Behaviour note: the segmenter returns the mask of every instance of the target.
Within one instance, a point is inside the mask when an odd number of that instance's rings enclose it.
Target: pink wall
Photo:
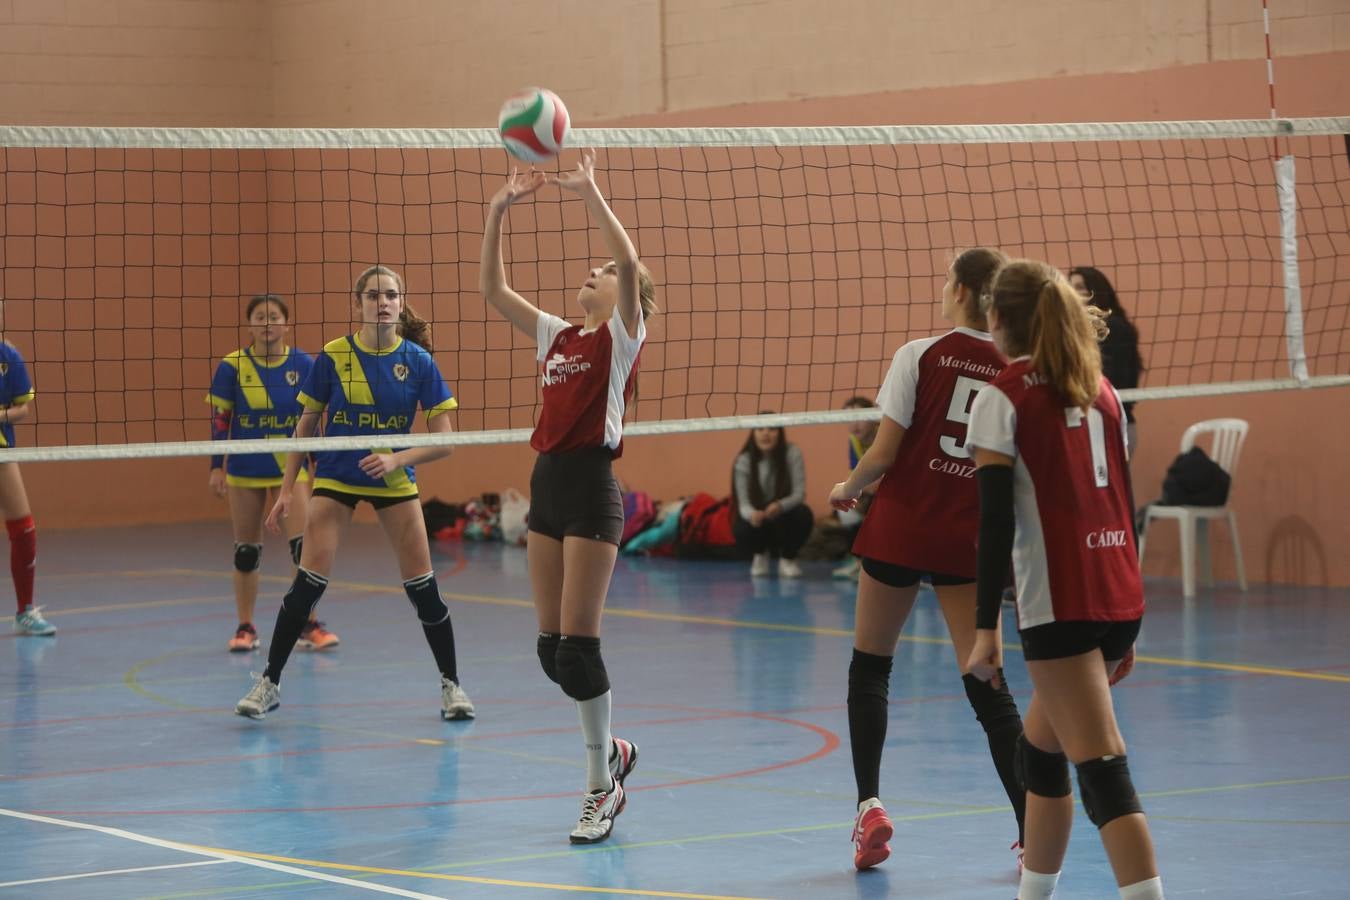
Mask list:
[[[892,2],[783,2],[772,19],[732,0],[668,0],[663,4],[602,0],[579,11],[552,3],[445,3],[396,0],[379,6],[354,0],[100,0],[0,0],[0,107],[7,122],[192,125],[483,125],[491,121],[499,98],[523,82],[547,83],[568,99],[576,124],[806,124],[1105,120],[1256,117],[1267,114],[1258,3],[1251,0],[1133,0],[1129,3],[1050,0],[990,7],[976,29],[957,3],[899,17]],[[1347,476],[1328,465],[1326,449],[1350,442],[1350,419],[1327,412],[1346,408],[1347,391],[1146,403],[1138,408],[1144,444],[1134,470],[1141,500],[1154,493],[1184,427],[1198,418],[1238,413],[1254,423],[1235,492],[1250,579],[1350,585],[1350,559],[1326,550],[1350,541]],[[221,518],[224,508],[206,497],[204,460],[25,466],[37,515],[49,526]],[[1300,0],[1276,4],[1274,25],[1281,114],[1345,114],[1350,88],[1350,3]],[[662,496],[725,488],[730,460],[744,434],[728,433],[674,439],[634,439],[618,470],[630,483]],[[450,499],[527,483],[531,455],[519,447],[465,450],[422,473],[426,492]],[[792,434],[806,452],[812,503],[820,508],[827,488],[844,473],[842,428],[802,428]],[[481,302],[468,290],[437,297],[437,318],[482,318]],[[1175,573],[1175,547],[1162,525],[1150,552],[1150,574]],[[1056,53],[1020,53],[1049,33],[1061,42]],[[1223,550],[1217,558],[1220,578],[1231,570]],[[509,21],[510,37],[484,38]],[[471,289],[471,266],[455,276]],[[490,325],[483,340],[501,340]]]

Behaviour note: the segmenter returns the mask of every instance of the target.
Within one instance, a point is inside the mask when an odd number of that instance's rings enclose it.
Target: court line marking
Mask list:
[[[654,847],[806,833],[849,828],[854,823],[846,821],[754,831],[686,836],[645,842],[600,845],[593,847],[470,861],[436,868],[466,868],[559,858],[573,858],[584,853],[608,853]],[[329,868],[372,875],[381,874],[434,879],[462,879],[467,877],[443,875],[431,870],[398,870],[249,853],[245,851],[219,851],[320,868]],[[1190,794],[1350,781],[1350,775],[1340,775],[1141,793],[1142,798],[1156,798]],[[1007,812],[1006,804],[959,810],[951,810],[891,816],[894,823],[915,822]],[[705,895],[667,894],[647,892],[647,896],[700,897]],[[211,892],[195,892],[173,896],[208,896]],[[290,883],[261,886],[268,888],[286,886]],[[500,883],[484,879],[481,883]],[[643,892],[629,891],[640,896]],[[1157,816],[1160,820],[1169,817]]]
[[[853,638],[853,630],[820,626],[738,620],[719,617],[616,608],[606,608],[605,613],[609,616],[686,624],[695,624]],[[1283,667],[1216,662],[1146,655],[1136,656],[1136,662],[1169,666],[1350,684],[1350,675],[1312,671],[1305,671]],[[528,600],[442,590],[444,597],[470,603],[533,609],[533,602]],[[386,585],[334,580],[329,585],[366,592],[402,594],[402,590]],[[948,646],[949,639],[902,634],[900,640],[904,642]],[[225,577],[221,573],[189,569],[162,570],[167,574],[188,575],[200,577]],[[1003,643],[1003,649],[1014,652],[1023,652],[1020,644]],[[277,576],[266,576],[272,579],[289,582]]]
[[[208,847],[161,839],[121,829],[38,815],[0,808],[0,815],[39,823],[95,832],[140,843],[208,858],[220,862],[234,862],[322,881],[360,888],[368,891],[424,900],[446,900],[444,898],[369,881],[362,881],[295,866],[298,861],[288,857]],[[319,867],[333,870],[474,884],[579,893],[595,893],[611,895],[668,898],[675,900],[757,900],[757,898],[684,892],[573,885],[392,869],[328,862],[323,862]]]
[[[108,870],[5,882],[0,882],[0,889],[27,885],[38,884],[115,875],[217,865],[234,862],[233,860],[221,859],[210,859],[193,862]]]
[[[91,831],[108,836],[226,862],[232,862],[304,877],[309,879],[351,886],[368,891],[424,900],[446,900],[444,898],[371,882],[361,881],[228,852],[160,839],[121,829],[38,815],[0,808],[0,816],[75,829]]]

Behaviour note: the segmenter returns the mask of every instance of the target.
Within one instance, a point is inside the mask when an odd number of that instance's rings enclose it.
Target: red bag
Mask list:
[[[683,545],[701,547],[718,547],[735,546],[735,541],[732,529],[731,502],[729,497],[718,499],[706,493],[699,493],[689,499],[680,513],[679,542]]]

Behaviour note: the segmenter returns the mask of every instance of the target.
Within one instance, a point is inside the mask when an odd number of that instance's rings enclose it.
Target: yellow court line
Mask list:
[[[77,614],[148,609],[188,605],[199,605],[223,603],[235,600],[234,595],[216,595],[214,596],[170,599],[149,601],[139,601],[83,607],[66,608],[49,610],[44,607],[43,612],[47,618]]]
[[[197,845],[187,845],[199,850],[291,865],[308,865],[313,867],[360,873],[445,881],[495,886],[516,887],[579,893],[595,893],[626,896],[672,898],[680,900],[760,900],[756,898],[728,895],[716,895],[686,892],[618,888],[513,880],[377,867],[321,861],[311,861],[281,856],[243,851],[224,850]]]
[[[577,892],[586,891],[625,895],[688,898],[700,900],[748,900],[748,898],[715,898],[710,895],[628,889],[584,887],[443,874],[434,871],[400,870],[268,855],[229,849],[197,847],[202,850],[294,865],[362,873],[469,882],[488,885],[526,887]],[[665,846],[806,833],[847,828],[854,824],[850,821],[743,832],[681,836],[676,838],[554,851],[545,853],[477,860],[438,867],[445,869],[498,865],[554,858],[570,858],[582,853],[623,851]],[[1249,783],[1143,792],[1139,795],[1146,799],[1350,781],[1350,774]],[[966,809],[909,814],[891,817],[893,822],[915,822],[983,815],[1006,812],[1006,804]],[[1214,819],[1219,823],[1230,820]]]
[[[739,620],[717,617],[610,608],[604,612],[609,616],[688,624],[695,624],[851,638],[854,631],[829,627]],[[1143,655],[1136,657],[1136,663],[1141,663],[1338,683],[1350,683],[1350,675],[1345,674],[1298,670],[1282,667],[1229,663]],[[442,591],[443,597],[470,603],[533,609],[533,603],[528,600],[446,591]],[[402,594],[402,590],[385,585],[333,580],[330,585],[352,590],[389,594]],[[160,572],[166,575],[192,575],[200,577],[228,577],[220,572],[188,569],[167,569]],[[920,636],[902,635],[900,641],[923,644],[948,645],[947,639]],[[1020,644],[1003,643],[1006,651],[1022,652]],[[289,583],[289,579],[278,576],[262,576],[267,580]],[[170,605],[171,601],[148,601],[149,604]],[[124,604],[117,608],[143,608],[136,604]],[[98,606],[95,610],[115,608]]]

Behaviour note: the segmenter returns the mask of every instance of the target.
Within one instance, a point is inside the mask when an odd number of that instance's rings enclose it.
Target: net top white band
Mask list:
[[[371,434],[350,436],[217,441],[210,440],[129,444],[18,447],[0,450],[0,462],[41,462],[107,459],[136,459],[202,456],[232,453],[314,452],[320,450],[369,450],[372,440]],[[747,429],[765,427],[835,424],[881,419],[880,409],[852,409],[712,417],[635,423],[625,427],[625,437]],[[1127,401],[1296,389],[1350,387],[1350,375],[1312,377],[1306,381],[1283,379],[1123,390],[1118,393]],[[433,434],[423,433],[398,436],[399,447],[444,446],[478,446],[528,442],[533,429],[496,429],[492,430]]]
[[[733,127],[573,129],[568,143],[577,147],[634,148],[834,146],[925,144],[984,144],[1263,138],[1350,134],[1350,117],[1312,118],[1096,123],[802,127]],[[0,146],[20,148],[204,149],[488,149],[502,146],[496,129],[314,129],[117,127],[0,125]]]

